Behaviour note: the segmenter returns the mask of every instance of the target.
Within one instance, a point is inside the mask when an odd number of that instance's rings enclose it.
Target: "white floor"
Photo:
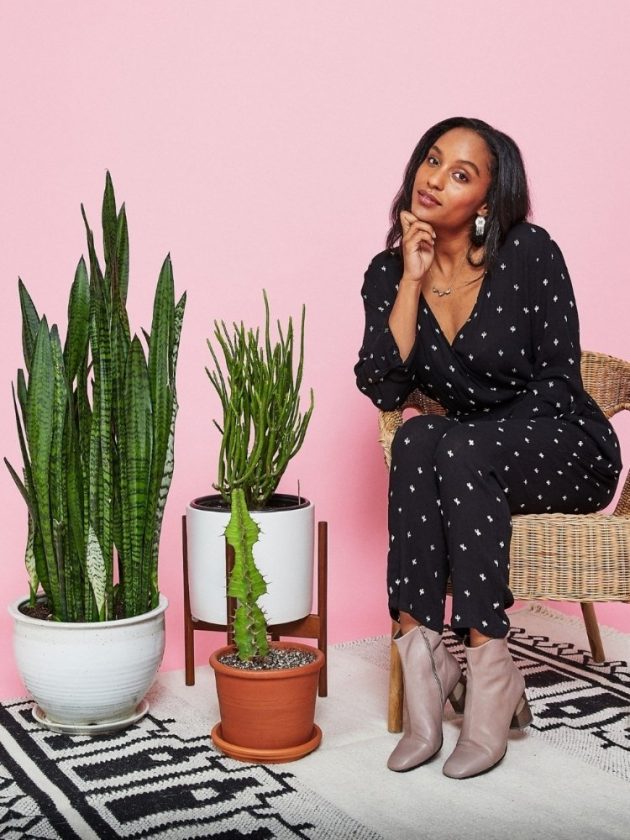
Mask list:
[[[316,720],[325,734],[320,749],[303,760],[283,766],[315,791],[388,840],[476,838],[487,840],[530,840],[535,837],[598,840],[612,837],[627,840],[630,835],[630,786],[617,777],[593,767],[533,735],[517,733],[511,738],[506,758],[495,770],[477,778],[461,781],[447,779],[441,772],[442,764],[455,745],[460,725],[448,712],[444,727],[444,743],[441,753],[430,763],[405,775],[389,772],[384,764],[398,737],[386,731],[387,673],[380,664],[357,655],[350,644],[329,650],[329,697],[318,700]],[[195,687],[185,687],[182,672],[162,673],[159,684],[180,698],[182,714],[206,718],[208,732],[219,716],[211,669],[197,668]],[[578,619],[557,618],[558,613],[534,606],[512,615],[514,625],[531,627],[537,632],[585,646],[584,629]],[[630,636],[603,630],[607,658],[630,660]]]

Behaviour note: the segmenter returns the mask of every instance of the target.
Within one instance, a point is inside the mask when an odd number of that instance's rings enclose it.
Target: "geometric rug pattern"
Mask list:
[[[600,664],[594,663],[589,652],[577,648],[571,644],[553,641],[544,636],[533,636],[513,627],[509,643],[511,651],[525,677],[527,693],[534,720],[528,731],[568,751],[576,757],[630,782],[630,669],[627,662],[609,661]]]
[[[96,738],[53,733],[38,726],[31,716],[32,701],[21,699],[0,705],[0,837],[4,840],[47,838],[54,840],[129,838],[179,838],[212,837],[221,840],[284,838],[377,840],[378,835],[311,790],[281,765],[249,765],[224,757],[214,749],[202,723],[183,717],[177,703],[163,696],[153,700],[149,715],[126,731]],[[586,651],[512,626],[509,637],[509,647],[526,680],[527,696],[535,719],[528,732],[605,771],[630,781],[630,668],[621,660],[595,665]],[[338,646],[388,669],[388,640],[380,637]],[[448,630],[445,634],[446,646],[465,664],[464,650],[458,638]]]
[[[143,720],[126,731],[96,738],[53,733],[38,727],[31,715],[32,701],[5,702],[0,709],[0,837],[4,840],[28,838],[50,838],[54,840],[129,838],[179,838],[212,837],[221,840],[283,838],[313,838],[319,836],[374,840],[378,836],[312,792],[293,776],[277,767],[245,764],[224,757],[212,748],[207,732],[194,734],[172,716],[160,718],[151,711]]]

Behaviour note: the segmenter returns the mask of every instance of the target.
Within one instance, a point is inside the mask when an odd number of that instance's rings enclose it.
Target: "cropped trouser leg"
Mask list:
[[[387,575],[390,615],[397,621],[400,611],[406,612],[431,629],[441,632],[443,628],[445,593],[449,574],[448,553],[443,522],[435,456],[436,449],[448,429],[455,426],[455,422],[440,416],[418,416],[410,419],[399,429],[392,443],[392,459],[390,473],[388,514],[389,544]]]
[[[396,435],[392,448],[392,468],[390,472],[388,585],[390,613],[395,618],[402,609],[433,630],[442,631],[446,583],[450,574],[453,592],[452,628],[463,637],[472,626],[492,638],[505,636],[510,626],[505,611],[514,601],[508,585],[511,520],[512,513],[589,512],[606,505],[611,497],[617,476],[597,459],[599,454],[592,440],[575,424],[550,419],[491,421],[461,423],[441,417],[418,417],[406,422]]]

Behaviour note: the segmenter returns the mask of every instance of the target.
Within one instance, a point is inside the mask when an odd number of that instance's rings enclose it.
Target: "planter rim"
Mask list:
[[[324,663],[324,654],[317,647],[296,642],[279,642],[271,642],[271,647],[283,649],[294,649],[314,654],[315,658],[313,661],[298,667],[279,669],[251,670],[243,669],[227,665],[219,661],[220,656],[236,652],[236,645],[229,645],[219,648],[212,653],[209,659],[209,663],[213,670],[223,675],[253,680],[272,680],[298,678],[312,671],[319,671]]]
[[[293,494],[276,493],[272,496],[292,501],[293,503],[287,506],[271,508],[267,507],[250,509],[250,513],[263,514],[271,514],[296,510],[302,510],[312,506],[312,503],[306,497]],[[197,510],[230,513],[230,508],[224,502],[221,507],[212,505],[213,500],[223,500],[222,494],[212,494],[194,498],[189,504],[191,508]]]
[[[28,601],[28,597],[21,597],[8,605],[8,611],[13,619],[30,623],[48,628],[76,628],[85,629],[92,628],[101,630],[113,627],[127,626],[144,622],[153,618],[165,611],[169,603],[166,596],[160,593],[158,606],[152,610],[127,618],[88,622],[64,622],[50,621],[32,617],[20,612],[19,607]]]

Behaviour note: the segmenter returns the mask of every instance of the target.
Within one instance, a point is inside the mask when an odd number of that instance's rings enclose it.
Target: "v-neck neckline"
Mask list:
[[[423,291],[421,293],[421,298],[427,311],[438,329],[440,335],[449,348],[454,350],[455,341],[459,338],[462,333],[475,316],[479,306],[483,293],[485,289],[490,271],[486,271],[481,281],[480,287],[474,303],[467,317],[460,327],[456,330],[452,341],[449,341],[444,332]]]

